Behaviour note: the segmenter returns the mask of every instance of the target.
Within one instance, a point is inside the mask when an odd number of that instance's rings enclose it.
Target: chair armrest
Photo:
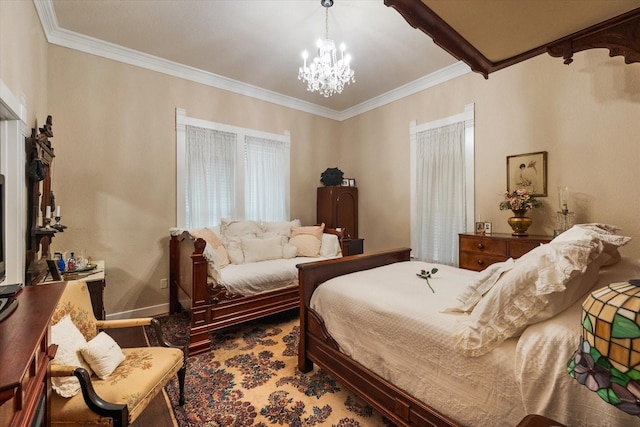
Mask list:
[[[149,318],[120,319],[116,320],[107,320],[97,321],[95,326],[99,329],[122,328],[144,326],[150,325],[153,329],[161,346],[181,349],[185,354],[185,359],[186,361],[188,347],[184,346],[176,345],[166,340],[162,331],[161,325],[157,319],[149,317]]]
[[[50,374],[52,377],[69,376],[75,376],[79,381],[84,401],[88,408],[97,414],[105,417],[112,418],[113,422],[113,427],[125,427],[129,424],[128,417],[128,406],[125,404],[117,404],[106,401],[97,395],[93,387],[89,374],[84,368],[80,367],[50,364]]]
[[[95,323],[98,329],[105,329],[122,328],[129,327],[146,326],[152,323],[153,318],[149,317],[145,318],[122,319],[114,320],[99,320]]]

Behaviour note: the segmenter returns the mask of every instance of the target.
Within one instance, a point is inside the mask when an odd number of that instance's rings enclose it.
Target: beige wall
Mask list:
[[[82,251],[107,263],[106,312],[111,313],[162,304],[168,302],[168,291],[160,289],[160,280],[168,277],[168,229],[176,225],[175,182],[175,108],[185,108],[188,116],[275,133],[291,131],[292,157],[291,215],[306,224],[315,223],[315,190],[324,167],[335,164],[339,126],[337,122],[213,88],[64,48],[51,45],[49,60],[49,110],[53,117],[57,160],[53,187],[62,210],[63,221],[69,228],[54,240],[55,249]]]
[[[537,234],[551,234],[555,224],[555,212],[558,208],[557,186],[566,185],[576,192],[578,222],[606,222],[620,226],[634,240],[621,252],[628,256],[640,257],[640,182],[636,168],[640,160],[640,64],[625,65],[622,58],[609,58],[606,50],[578,53],[572,66],[566,66],[558,59],[543,55],[493,74],[487,80],[476,74],[468,74],[436,87],[351,119],[343,124],[341,154],[346,174],[356,178],[359,189],[360,233],[367,251],[407,245],[410,241],[409,206],[409,122],[414,119],[420,124],[462,112],[465,104],[475,103],[475,195],[476,217],[493,223],[494,232],[511,232],[506,222],[510,212],[497,209],[506,185],[506,155],[548,151],[548,197],[542,199],[546,207],[533,211],[534,222],[530,232]]]
[[[47,88],[46,84],[47,68],[47,51],[48,45],[32,1],[9,0],[0,2],[0,78],[17,99],[24,99],[27,112],[25,119],[28,129],[35,127],[37,119],[40,126],[46,121],[47,110]]]

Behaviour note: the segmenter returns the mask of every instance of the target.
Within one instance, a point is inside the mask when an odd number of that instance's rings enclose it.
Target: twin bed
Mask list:
[[[186,230],[173,228],[170,239],[170,313],[187,311],[190,317],[189,346],[190,355],[210,350],[210,332],[273,314],[299,308],[299,297],[296,264],[302,262],[319,260],[319,258],[298,257],[289,259],[279,259],[225,266],[224,271],[228,283],[222,285],[211,271],[211,258],[216,256],[211,246],[204,238],[196,237]],[[330,257],[338,255],[344,235],[343,231],[324,227],[322,256]],[[328,250],[324,250],[325,240]]]
[[[581,304],[590,290],[640,277],[640,260],[620,259],[616,248],[627,241],[613,234],[599,240],[573,242],[576,232],[535,249],[518,260],[497,264],[480,273],[441,265],[429,281],[435,292],[416,274],[435,265],[411,260],[409,248],[306,264],[298,266],[301,295],[301,334],[299,352],[299,369],[306,373],[316,364],[362,397],[398,426],[514,426],[528,414],[541,414],[569,426],[638,426],[639,420],[606,403],[567,374],[567,363],[577,348],[581,331]]]

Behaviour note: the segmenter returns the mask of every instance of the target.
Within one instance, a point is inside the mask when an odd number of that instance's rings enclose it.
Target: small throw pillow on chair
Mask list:
[[[100,332],[97,336],[80,348],[80,351],[83,357],[89,364],[96,375],[101,379],[105,379],[125,360],[125,356],[122,351],[119,345],[115,342],[111,336],[104,332]]]

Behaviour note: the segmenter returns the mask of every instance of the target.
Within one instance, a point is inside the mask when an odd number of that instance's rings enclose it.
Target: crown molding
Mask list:
[[[345,120],[429,88],[471,71],[462,61],[457,63],[342,111],[335,110],[212,73],[178,63],[67,30],[59,27],[51,0],[33,0],[46,37],[49,43],[165,74],[268,102],[338,121]]]

